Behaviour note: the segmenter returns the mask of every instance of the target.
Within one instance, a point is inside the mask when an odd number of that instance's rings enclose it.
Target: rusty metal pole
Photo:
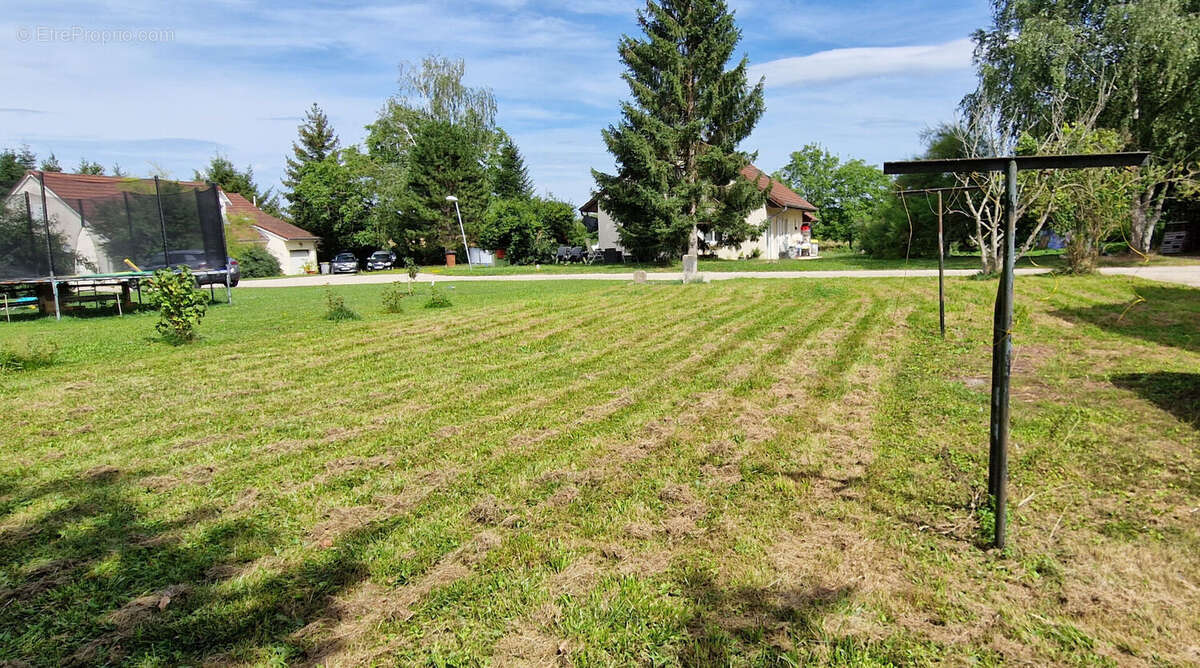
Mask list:
[[[994,547],[1004,549],[1006,541],[1007,475],[1010,416],[1010,388],[1015,251],[1015,232],[1017,213],[1017,161],[1009,160],[1007,166],[1005,180],[1006,189],[1005,204],[1006,227],[1004,264],[998,288],[994,319],[989,465],[989,492],[994,513]]]
[[[168,251],[168,244],[167,235],[165,227],[165,218],[163,210],[159,185],[159,177],[155,175],[154,181],[156,200],[163,246],[164,268],[170,270],[170,265]]]
[[[945,318],[944,259],[943,224],[943,193],[940,189],[937,193],[938,201],[937,224],[938,260],[939,282],[939,323],[941,336],[944,340],[946,331]]]

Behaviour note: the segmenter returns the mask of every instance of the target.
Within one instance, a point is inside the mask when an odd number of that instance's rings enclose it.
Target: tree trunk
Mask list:
[[[688,254],[694,256],[698,255],[698,228],[696,224],[693,224],[688,245]]]
[[[1135,197],[1131,210],[1131,234],[1130,245],[1137,253],[1146,254],[1151,252],[1154,230],[1162,216],[1162,212],[1165,201],[1166,185],[1154,184]]]

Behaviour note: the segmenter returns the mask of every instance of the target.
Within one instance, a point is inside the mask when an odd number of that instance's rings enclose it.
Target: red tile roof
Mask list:
[[[125,192],[153,193],[153,180],[110,176],[73,174],[57,172],[44,172],[45,187],[69,205],[75,206],[75,200],[109,197]],[[305,230],[268,214],[255,206],[240,194],[222,191],[230,201],[229,212],[245,215],[251,219],[251,224],[287,240],[315,240],[319,238]],[[208,184],[192,181],[174,182],[189,187],[205,188]],[[38,174],[32,170],[29,174]]]
[[[742,176],[756,183],[761,190],[767,190],[767,196],[769,201],[776,206],[797,209],[814,212],[817,210],[815,206],[780,182],[772,178],[750,163],[740,171]]]
[[[314,240],[318,238],[302,228],[272,216],[258,208],[243,196],[237,193],[227,192],[225,194],[230,203],[227,211],[232,213],[246,216],[251,219],[251,224],[286,240]]]
[[[115,196],[123,192],[153,193],[153,180],[110,176],[73,174],[58,172],[44,172],[44,180],[46,188],[69,204],[78,199],[88,199]],[[206,183],[183,181],[178,183],[191,187],[205,187]],[[33,175],[38,172],[28,172]]]
[[[816,219],[810,212],[816,212],[817,208],[799,195],[780,182],[772,178],[752,164],[748,164],[740,173],[746,179],[756,183],[761,190],[767,190],[767,200],[775,206],[802,210],[806,212],[803,219],[811,221]],[[581,212],[589,213],[596,211],[597,199],[594,195],[590,200],[580,207]]]

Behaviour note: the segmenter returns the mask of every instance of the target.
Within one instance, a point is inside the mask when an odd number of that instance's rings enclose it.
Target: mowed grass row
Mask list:
[[[661,665],[974,662],[1188,663],[1200,628],[1197,445],[1200,350],[1200,291],[1121,279],[1024,277],[1018,281],[1012,470],[1011,549],[1002,555],[986,550],[987,383],[993,282],[951,280],[946,341],[936,337],[936,284],[930,280],[746,281],[693,286],[573,283],[465,284],[450,290],[452,309],[422,309],[424,285],[400,315],[379,312],[379,285],[338,289],[363,321],[326,322],[321,289],[239,290],[234,306],[213,306],[197,344],[174,348],[150,339],[154,316],[18,323],[0,329],[0,344],[47,338],[61,347],[55,367],[0,376],[0,407],[6,419],[0,463],[0,659],[37,663],[316,663]]]

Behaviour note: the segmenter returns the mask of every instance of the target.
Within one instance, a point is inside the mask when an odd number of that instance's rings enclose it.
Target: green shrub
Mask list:
[[[177,344],[189,342],[195,338],[195,328],[206,313],[207,296],[198,287],[195,279],[189,268],[181,266],[176,270],[158,269],[150,280],[149,303],[160,311],[160,319],[156,326],[157,331],[170,343]]]
[[[48,367],[53,365],[58,351],[57,345],[51,342],[22,340],[5,343],[0,349],[0,372],[19,371]]]
[[[251,278],[278,276],[282,273],[281,267],[277,259],[261,246],[254,245],[240,251],[237,257],[240,267],[242,277]]]
[[[406,272],[410,280],[410,295],[411,293],[411,282],[415,281],[420,270],[419,266],[415,262],[412,257],[406,257],[404,264]]]
[[[436,284],[431,284],[430,289],[430,295],[428,300],[425,305],[425,308],[446,308],[451,306],[452,304],[448,297],[437,288]]]
[[[360,320],[359,314],[345,305],[343,297],[334,293],[332,289],[327,287],[325,300],[326,298],[327,311],[324,318],[331,321]]]
[[[411,294],[411,288],[406,288],[401,282],[397,281],[386,287],[381,297],[383,311],[387,313],[400,313],[403,309],[404,299]]]

